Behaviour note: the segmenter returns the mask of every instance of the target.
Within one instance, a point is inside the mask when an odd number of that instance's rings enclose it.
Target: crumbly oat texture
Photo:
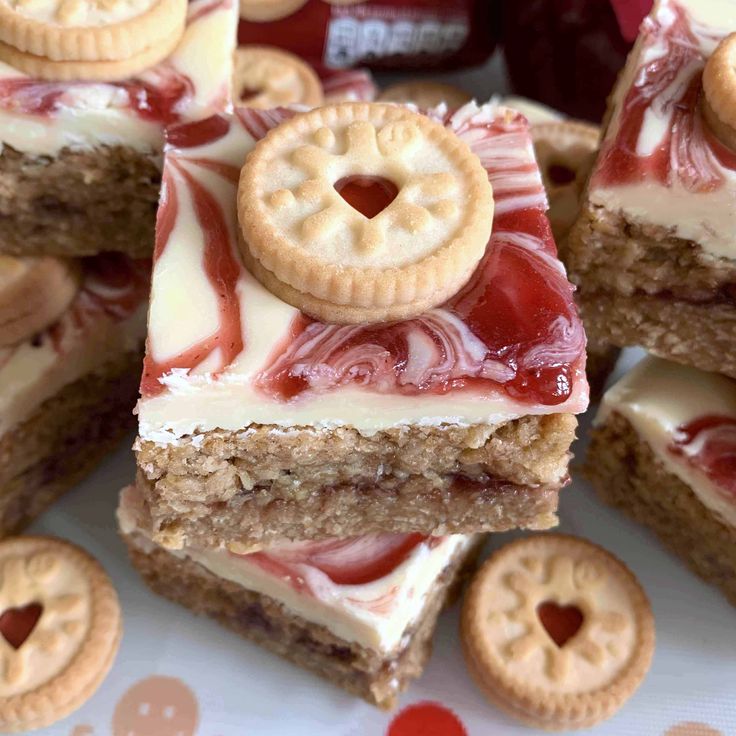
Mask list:
[[[434,534],[501,531],[519,527],[541,529],[555,525],[558,490],[566,482],[569,448],[577,423],[573,414],[522,417],[497,426],[402,427],[365,436],[350,427],[327,430],[299,427],[289,429],[260,425],[237,432],[215,431],[184,438],[175,444],[161,445],[139,439],[136,444],[140,486],[152,513],[157,542],[175,548],[187,543],[211,547],[223,540],[254,547],[298,539],[353,536],[378,531],[415,532]]]
[[[640,345],[657,355],[678,362],[736,377],[736,265],[732,260],[710,257],[696,243],[675,238],[664,228],[652,226],[637,226],[599,207],[588,204],[583,210],[566,244],[565,260],[571,279],[579,288],[578,299],[586,329],[600,341],[607,340],[620,347]]]
[[[122,252],[132,257],[150,257],[153,251],[155,219],[161,176],[155,160],[157,154],[138,151],[129,148],[100,146],[92,150],[78,151],[64,149],[55,157],[28,155],[4,145],[0,154],[0,252],[15,255],[87,256],[99,253],[104,243],[104,250]]]
[[[68,385],[46,401],[25,421],[0,438],[0,537],[19,532],[35,519],[55,500],[89,474],[135,425],[132,411],[136,401],[141,358],[140,352],[132,352],[106,364],[98,373],[87,375]]]
[[[0,589],[0,606],[4,616],[29,616],[29,609],[36,608],[34,624],[23,638],[0,639],[0,659],[3,665],[0,680],[0,729],[6,733],[38,729],[52,724],[79,708],[100,685],[113,663],[119,645],[122,629],[121,614],[117,595],[107,575],[98,562],[83,550],[65,541],[49,537],[26,536],[7,539],[0,544],[0,566],[2,570]]]
[[[592,431],[592,441],[585,461],[584,472],[605,502],[623,511],[636,521],[652,529],[663,544],[685,561],[694,572],[710,583],[719,587],[731,603],[736,606],[736,530],[723,524],[702,503],[691,489],[678,478],[667,471],[658,460],[648,444],[641,438],[628,420],[614,411],[605,423]]]
[[[133,534],[124,537],[133,564],[147,583],[155,592],[191,609],[196,613],[210,616],[242,636],[323,677],[351,693],[386,710],[395,707],[399,695],[412,681],[420,676],[431,653],[432,637],[439,612],[453,595],[465,572],[474,562],[478,549],[472,548],[452,561],[438,579],[429,597],[420,620],[401,640],[408,641],[401,650],[387,656],[339,638],[324,627],[311,623],[294,614],[272,598],[248,590],[232,582],[218,578],[194,561],[179,558],[149,542],[139,535]]]
[[[586,328],[596,332],[604,332],[613,344],[621,346],[642,346],[654,355],[703,370],[716,372],[736,378],[736,309],[729,305],[697,305],[665,298],[597,293],[593,295],[581,295],[579,303]]]

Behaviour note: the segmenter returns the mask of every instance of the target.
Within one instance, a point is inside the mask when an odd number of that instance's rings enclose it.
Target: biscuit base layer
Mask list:
[[[155,219],[161,176],[153,155],[125,147],[98,147],[92,150],[78,151],[64,149],[55,157],[28,155],[4,145],[0,156],[0,252],[15,255],[85,256],[99,253],[102,249],[122,252],[132,257],[150,257],[153,250]]]
[[[0,537],[20,532],[66,491],[72,488],[93,470],[103,458],[117,446],[125,435],[135,427],[135,419],[132,413],[137,397],[141,360],[141,355],[138,351],[128,353],[102,366],[99,372],[87,375],[68,385],[46,401],[27,419],[0,438]]]
[[[200,614],[207,615],[245,638],[330,681],[339,687],[383,709],[395,708],[399,694],[420,676],[431,653],[432,637],[440,610],[455,597],[463,578],[473,566],[479,549],[477,545],[459,555],[447,566],[430,591],[420,618],[403,636],[404,647],[388,656],[339,638],[324,627],[309,622],[294,614],[270,597],[250,591],[232,582],[219,578],[191,560],[183,560],[152,544],[139,534],[124,536],[133,564],[149,586],[157,593]]]
[[[736,377],[736,262],[708,256],[697,243],[672,237],[665,228],[653,226],[637,226],[602,208],[588,204],[583,210],[567,242],[565,260],[571,279],[579,287],[578,300],[586,329],[598,339],[621,347],[640,345],[663,358]]]
[[[170,446],[137,439],[138,483],[151,512],[156,542],[174,548],[187,544],[215,546],[223,541],[251,548],[282,543],[289,540],[355,536],[375,532],[419,532],[435,535],[507,530],[516,528],[545,529],[555,525],[559,490],[566,481],[569,449],[576,427],[575,417],[567,414],[523,417],[498,426],[402,427],[366,436],[349,427],[330,430],[296,427],[287,430],[262,424],[237,432],[213,431],[185,438]]]
[[[666,470],[656,457],[648,444],[639,435],[628,420],[614,412],[605,424],[593,430],[592,440],[585,464],[585,473],[592,483],[602,500],[626,513],[636,521],[652,529],[663,544],[681,558],[697,574],[710,583],[719,587],[732,604],[736,606],[736,529],[725,525],[704,505],[687,485]]]

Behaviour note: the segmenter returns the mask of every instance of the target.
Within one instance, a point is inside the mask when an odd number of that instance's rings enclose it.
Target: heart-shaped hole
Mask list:
[[[43,606],[37,603],[32,603],[22,607],[6,609],[0,616],[0,632],[7,642],[16,650],[20,648],[30,635],[34,629],[43,611]]]
[[[547,601],[540,604],[537,608],[537,614],[545,630],[558,647],[562,648],[567,642],[577,634],[583,623],[584,617],[582,611],[574,605],[561,606],[553,601]]]
[[[368,176],[356,175],[344,177],[334,184],[335,189],[348,204],[370,220],[390,205],[399,192],[397,186],[389,180],[378,176]]]
[[[559,185],[565,185],[573,182],[576,178],[576,174],[574,170],[567,165],[556,163],[551,163],[547,168],[547,177],[552,184]]]

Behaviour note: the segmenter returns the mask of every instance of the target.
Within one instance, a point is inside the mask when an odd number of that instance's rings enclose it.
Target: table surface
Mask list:
[[[458,644],[458,605],[443,614],[435,638],[435,652],[422,678],[410,687],[396,713],[385,714],[208,621],[149,592],[131,567],[115,528],[114,513],[118,490],[134,477],[134,461],[128,449],[131,440],[33,526],[31,532],[54,534],[76,542],[96,556],[110,573],[122,601],[125,631],[118,659],[102,687],[81,710],[42,733],[54,736],[299,736],[306,734],[321,736],[524,736],[535,731],[518,725],[487,703],[468,676]],[[657,624],[657,645],[651,671],[639,690],[616,717],[592,730],[601,736],[712,736],[736,734],[736,699],[732,696],[736,679],[736,613],[717,592],[694,576],[675,558],[664,551],[649,532],[602,505],[585,482],[576,476],[562,495],[560,531],[588,538],[616,554],[636,573],[650,597]],[[470,72],[440,75],[441,80],[461,84],[482,98],[505,91],[502,65],[497,57],[485,67]],[[575,451],[578,461],[583,455],[593,409],[583,418]],[[617,370],[618,374],[641,357],[641,351],[627,351]],[[490,537],[486,551],[499,547],[516,535],[501,534]],[[401,75],[385,75],[382,81],[393,81]]]

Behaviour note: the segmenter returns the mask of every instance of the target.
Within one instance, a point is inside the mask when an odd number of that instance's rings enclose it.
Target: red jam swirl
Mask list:
[[[651,181],[667,186],[678,183],[688,191],[698,193],[714,191],[727,181],[721,169],[736,170],[736,153],[730,151],[713,136],[704,122],[698,101],[701,93],[701,74],[705,61],[694,26],[687,13],[678,3],[671,0],[662,4],[658,13],[646,19],[642,26],[642,54],[654,48],[661,49],[656,56],[643,64],[634,77],[634,82],[624,98],[619,115],[619,126],[613,138],[605,142],[592,181],[592,186],[612,186]],[[657,146],[647,155],[638,154],[638,145],[648,111],[658,117],[667,116],[670,122]]]
[[[149,293],[151,265],[148,259],[133,260],[120,253],[107,253],[83,259],[83,280],[81,288],[67,312],[52,326],[38,337],[39,345],[48,340],[58,354],[65,354],[74,343],[75,336],[89,328],[97,320],[104,316],[115,321],[122,321],[130,317],[146,299]]]
[[[266,572],[286,581],[299,592],[314,595],[319,593],[313,588],[314,581],[310,581],[309,570],[317,571],[328,578],[334,585],[349,586],[367,585],[387,577],[406,561],[419,545],[426,544],[431,549],[443,540],[439,537],[429,537],[416,533],[406,534],[376,534],[344,539],[332,539],[321,541],[293,543],[288,545],[243,555],[232,554],[256,565]]]
[[[178,216],[179,206],[178,186],[185,186],[189,191],[198,223],[205,236],[203,262],[203,269],[217,299],[220,318],[218,327],[212,334],[190,346],[187,350],[165,361],[154,360],[149,346],[144,361],[141,389],[142,395],[155,395],[164,389],[158,378],[176,368],[197,365],[219,349],[221,369],[230,364],[244,347],[239,303],[236,287],[240,272],[240,264],[230,244],[230,233],[225,215],[218,201],[185,165],[170,157],[165,168],[156,229],[155,259],[160,258],[169,244],[172,231]],[[217,165],[209,167],[206,159],[204,167],[215,171],[234,184],[234,173]],[[201,166],[200,159],[190,159],[187,163],[192,167]]]
[[[709,479],[722,493],[723,497],[736,504],[736,418],[722,415],[705,415],[679,426],[669,447],[669,451],[706,475]]]

